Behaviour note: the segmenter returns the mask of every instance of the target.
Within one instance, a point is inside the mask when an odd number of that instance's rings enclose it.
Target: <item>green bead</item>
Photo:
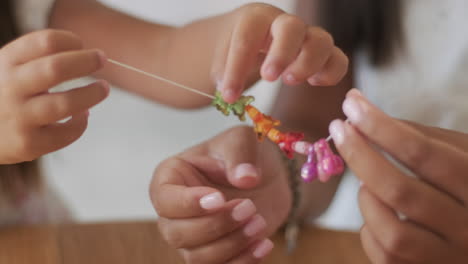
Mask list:
[[[235,102],[231,104],[228,103],[224,101],[220,92],[216,91],[215,95],[215,99],[212,101],[212,105],[214,106],[221,112],[225,115],[228,116],[231,112],[237,116],[238,116],[239,120],[244,121],[245,121],[245,107],[254,101],[256,99],[252,96],[242,96]]]

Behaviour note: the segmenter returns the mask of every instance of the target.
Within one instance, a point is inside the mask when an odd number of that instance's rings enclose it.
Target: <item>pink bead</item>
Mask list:
[[[301,172],[301,176],[305,183],[306,182],[310,182],[316,179],[317,179],[318,175],[316,163],[305,163],[302,167]]]

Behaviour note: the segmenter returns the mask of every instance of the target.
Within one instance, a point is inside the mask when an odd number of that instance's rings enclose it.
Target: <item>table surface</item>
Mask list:
[[[154,222],[131,222],[125,223],[81,224],[57,226],[11,228],[0,230],[0,263],[19,264],[110,264],[122,264],[132,263],[139,264],[170,263],[183,264],[175,251],[169,248],[161,238]],[[280,234],[274,237],[275,249],[264,263],[277,264],[299,263],[354,264],[365,264],[369,263],[361,247],[358,234],[325,230],[312,227],[307,227],[302,230],[298,248],[290,255],[285,254],[285,242]]]

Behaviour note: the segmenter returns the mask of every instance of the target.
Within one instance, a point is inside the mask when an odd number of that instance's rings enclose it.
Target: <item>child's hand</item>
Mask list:
[[[363,183],[359,197],[361,210],[365,220],[361,233],[362,242],[365,250],[373,263],[468,263],[468,180],[468,152],[467,145],[468,135],[406,123],[389,117],[367,101],[364,97],[354,90],[349,93],[342,108],[353,125],[337,121],[331,124],[330,129],[338,149],[349,166]],[[374,148],[373,143],[384,150],[418,176],[418,178],[409,177]],[[405,218],[400,218],[398,213],[404,214]]]
[[[102,52],[94,50],[83,50],[81,42],[75,35],[61,31],[47,30],[29,34],[7,45],[0,50],[0,164],[10,164],[33,160],[44,154],[60,149],[72,143],[82,135],[87,126],[88,109],[105,99],[109,91],[108,84],[102,81],[66,92],[48,93],[49,89],[65,81],[92,74],[103,66],[105,58]],[[68,117],[73,117],[68,121],[62,124],[57,122]]]
[[[306,25],[300,18],[286,13],[279,9],[269,5],[256,3],[243,6],[229,15],[228,25],[223,28],[225,32],[219,40],[217,54],[213,68],[214,78],[219,81],[218,89],[222,91],[224,99],[230,102],[234,102],[244,90],[247,80],[253,75],[257,75],[259,68],[262,79],[273,81],[281,77],[287,85],[297,85],[307,81],[312,85],[334,85],[342,79],[347,71],[348,59],[342,51],[334,45],[333,38],[323,29]]]
[[[272,244],[267,238],[276,231],[285,220],[291,207],[291,197],[285,165],[274,145],[267,143],[261,145],[256,142],[255,135],[250,127],[237,127],[191,149],[176,157],[167,160],[160,164],[155,173],[151,187],[151,195],[154,206],[160,217],[158,221],[161,232],[168,243],[179,250],[187,263],[257,263],[271,250]]]

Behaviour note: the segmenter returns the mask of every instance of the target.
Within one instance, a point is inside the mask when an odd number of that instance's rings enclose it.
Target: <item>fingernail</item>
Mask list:
[[[218,192],[210,194],[202,197],[199,202],[201,207],[206,210],[213,210],[221,208],[225,203],[225,200],[222,194]]]
[[[105,64],[107,61],[108,60],[106,55],[105,54],[102,50],[97,50],[98,58],[99,56],[100,64],[101,66],[105,65]]]
[[[257,214],[246,224],[243,230],[244,234],[248,237],[252,237],[258,234],[259,233],[266,227],[266,223],[265,219],[261,216]]]
[[[350,121],[355,124],[360,122],[362,118],[362,108],[361,104],[356,100],[359,100],[355,97],[349,97],[345,99],[345,100],[342,107],[343,111]]]
[[[314,75],[307,80],[310,85],[315,86],[320,86],[321,84],[320,76],[317,74]]]
[[[329,129],[330,134],[332,137],[335,144],[338,145],[342,144],[344,141],[344,125],[342,121],[340,120],[335,120],[330,124]]]
[[[274,65],[270,65],[266,67],[265,73],[267,80],[273,81],[277,79],[279,77],[280,73],[280,72],[279,68]]]
[[[289,73],[287,75],[286,73],[285,80],[286,82],[290,84],[296,84],[298,82],[296,78],[293,74]]]
[[[236,221],[240,222],[244,221],[250,217],[256,212],[256,208],[252,201],[248,199],[242,202],[235,207],[232,211],[232,218]]]
[[[261,259],[268,255],[272,250],[274,246],[271,240],[267,239],[265,239],[257,245],[253,253],[253,256],[258,259]]]
[[[233,90],[230,88],[226,89],[225,87],[222,91],[222,94],[223,98],[227,103],[231,103],[231,104],[235,102],[237,98],[237,93]]]
[[[237,166],[234,173],[234,177],[237,179],[242,179],[248,177],[257,178],[259,175],[258,171],[256,167],[249,163],[244,163]]]

